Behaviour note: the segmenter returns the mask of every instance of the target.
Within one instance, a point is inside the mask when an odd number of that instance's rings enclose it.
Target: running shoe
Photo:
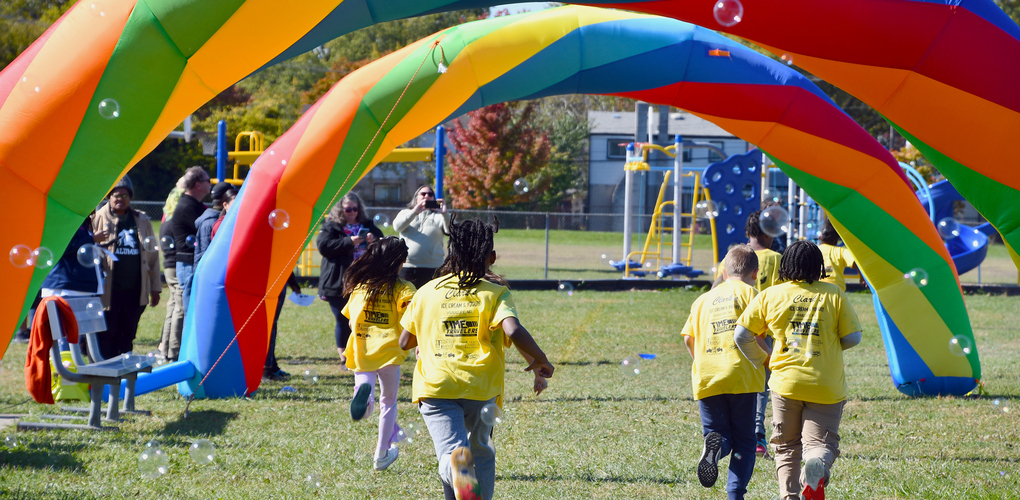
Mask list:
[[[702,455],[699,461],[697,469],[698,479],[704,487],[711,487],[716,483],[718,476],[718,462],[721,458],[721,450],[723,438],[722,435],[716,432],[712,432],[705,436],[705,441]]]
[[[365,417],[368,408],[369,400],[371,396],[371,387],[367,384],[363,384],[358,387],[350,405],[350,410],[351,418],[355,421],[359,421]]]
[[[481,500],[481,492],[475,475],[472,455],[470,451],[467,447],[458,447],[451,452],[452,484],[457,500]]]
[[[385,471],[392,463],[396,461],[399,455],[399,450],[396,446],[392,446],[386,450],[386,454],[382,457],[376,458],[374,460],[374,471]]]
[[[803,471],[802,480],[804,487],[802,497],[806,500],[825,500],[824,490],[825,468],[823,461],[819,458],[811,458],[806,461]]]

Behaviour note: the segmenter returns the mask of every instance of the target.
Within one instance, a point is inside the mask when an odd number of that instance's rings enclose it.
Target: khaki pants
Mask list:
[[[165,357],[176,360],[179,354],[184,320],[182,290],[178,285],[175,267],[164,268],[164,273],[170,293],[166,306],[167,310],[164,322],[159,350]]]
[[[775,459],[781,500],[798,500],[802,488],[800,484],[801,461],[819,457],[825,465],[826,479],[839,451],[839,438],[838,431],[845,401],[833,404],[820,404],[801,401],[784,397],[773,391],[771,395],[773,412],[773,433],[771,441],[775,449]]]

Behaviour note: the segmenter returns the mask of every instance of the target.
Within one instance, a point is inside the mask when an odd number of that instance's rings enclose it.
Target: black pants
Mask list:
[[[416,288],[421,288],[424,284],[433,279],[436,268],[408,267],[405,266],[400,269],[399,273],[399,277],[414,284]]]
[[[113,290],[111,295],[110,308],[104,313],[107,327],[106,332],[96,334],[101,355],[107,360],[118,355],[132,351],[139,321],[141,316],[145,309],[146,305],[139,305],[141,289],[133,290]]]
[[[335,334],[336,346],[341,349],[345,348],[351,333],[351,329],[349,323],[349,319],[341,313],[348,301],[347,297],[326,296],[327,303],[328,302],[336,320]]]
[[[270,375],[280,370],[275,355],[275,348],[278,326],[278,322],[287,294],[287,287],[285,286],[279,296],[272,326],[266,360],[264,366],[264,370],[263,375]]]

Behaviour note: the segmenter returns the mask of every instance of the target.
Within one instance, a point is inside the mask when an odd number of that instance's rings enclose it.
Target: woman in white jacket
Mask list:
[[[393,222],[393,226],[408,247],[408,257],[399,274],[401,278],[411,282],[419,288],[432,279],[435,271],[443,262],[445,256],[443,242],[444,233],[449,231],[449,214],[443,200],[435,198],[435,192],[431,186],[423,185],[417,189],[414,196],[405,209],[400,211]],[[426,204],[432,205],[434,208],[426,208]]]

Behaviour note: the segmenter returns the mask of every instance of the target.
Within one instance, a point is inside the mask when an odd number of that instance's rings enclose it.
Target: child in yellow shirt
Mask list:
[[[374,404],[373,391],[377,379],[380,387],[380,414],[378,439],[374,462],[374,470],[383,471],[399,457],[399,451],[395,444],[400,428],[396,421],[397,415],[396,407],[401,365],[408,353],[399,346],[400,321],[415,291],[415,286],[397,276],[409,252],[403,240],[395,237],[387,237],[369,243],[365,253],[353,262],[343,276],[343,292],[349,298],[341,313],[348,318],[352,332],[345,347],[346,366],[354,372],[355,394],[350,407],[351,419],[358,421],[370,415]]]
[[[844,269],[850,267],[857,269],[857,265],[851,251],[844,246],[838,246],[841,237],[827,218],[819,235],[819,249],[822,253],[825,264],[825,276],[820,281],[833,283],[840,287],[841,291],[846,291],[846,284],[844,276]]]
[[[489,273],[489,267],[497,260],[492,237],[499,227],[475,219],[458,223],[451,221],[447,256],[436,274],[440,276],[423,285],[412,300],[407,313],[402,318],[401,349],[420,348],[412,384],[412,401],[419,404],[419,410],[433,439],[445,496],[455,495],[458,500],[491,499],[494,491],[495,471],[495,451],[489,439],[493,425],[481,418],[482,409],[490,405],[502,406],[505,347],[514,344],[530,365],[525,370],[535,372],[535,393],[540,393],[555,370],[531,335],[519,322],[511,293],[503,280]]]
[[[699,481],[706,487],[714,486],[718,476],[718,461],[732,452],[726,491],[730,499],[743,499],[754,469],[755,459],[755,411],[758,393],[764,390],[765,376],[763,367],[754,365],[741,354],[734,343],[733,331],[737,319],[757,292],[753,285],[757,276],[758,264],[757,255],[749,245],[737,245],[729,250],[723,262],[726,280],[696,300],[682,332],[687,349],[692,358],[692,385],[695,399],[699,402],[705,444],[697,469]]]
[[[780,276],[785,282],[767,289],[756,296],[738,319],[734,334],[737,345],[747,358],[756,364],[766,361],[772,372],[769,384],[772,393],[773,431],[771,443],[775,446],[777,475],[782,500],[798,500],[802,492],[807,499],[823,499],[831,468],[839,452],[839,425],[848,390],[844,370],[842,351],[858,344],[862,337],[860,321],[844,293],[836,285],[819,281],[824,275],[824,261],[820,250],[810,241],[797,241],[784,252],[780,266]],[[775,350],[770,353],[762,349],[757,341],[765,333],[775,338]],[[800,462],[802,457],[806,459],[803,476]]]

